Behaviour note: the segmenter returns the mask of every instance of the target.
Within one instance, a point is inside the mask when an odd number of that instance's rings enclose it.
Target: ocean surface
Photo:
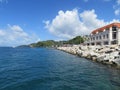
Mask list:
[[[57,50],[53,49],[45,48],[9,48],[5,47],[7,48],[0,48],[0,90],[120,90],[120,70],[113,68],[82,58]]]

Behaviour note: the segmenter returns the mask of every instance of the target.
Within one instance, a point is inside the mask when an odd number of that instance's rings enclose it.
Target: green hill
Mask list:
[[[22,45],[18,47],[25,47],[23,46],[28,47],[53,47],[65,45],[69,44],[70,45],[76,44],[76,45],[84,42],[84,38],[80,36],[78,36],[74,38],[66,41],[58,41],[50,40],[44,41],[40,41],[36,43],[34,43],[27,45]]]

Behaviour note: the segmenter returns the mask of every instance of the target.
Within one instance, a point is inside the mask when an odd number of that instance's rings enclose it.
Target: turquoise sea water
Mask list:
[[[120,90],[120,70],[115,69],[110,67],[87,60],[83,58],[80,58],[76,56],[60,51],[54,49],[40,48],[0,48],[0,90]]]

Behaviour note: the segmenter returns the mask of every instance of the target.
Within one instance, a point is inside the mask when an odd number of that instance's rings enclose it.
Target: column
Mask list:
[[[108,40],[109,45],[111,45],[112,37],[112,27],[110,27],[109,32],[109,40],[108,38],[109,42]]]
[[[120,28],[118,28],[117,33],[117,37],[118,45],[120,45]]]

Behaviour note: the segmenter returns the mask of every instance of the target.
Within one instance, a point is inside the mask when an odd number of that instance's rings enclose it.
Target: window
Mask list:
[[[97,42],[96,45],[101,45],[101,42]]]
[[[103,35],[103,39],[105,39],[105,35]]]
[[[113,26],[112,29],[112,31],[117,31],[117,27],[115,26]]]
[[[92,37],[91,40],[92,42]]]
[[[116,32],[113,32],[112,34],[112,38],[115,39],[116,39]]]
[[[98,40],[98,36],[96,36],[96,40]]]
[[[107,40],[106,42],[105,40],[104,45],[108,45],[109,44]]]
[[[107,40],[109,37],[109,35],[107,33],[106,36]]]
[[[101,39],[101,36],[99,36],[99,39]]]
[[[91,43],[91,45],[95,45],[95,43]]]
[[[95,40],[95,37],[93,37],[93,40]]]
[[[110,44],[117,44],[117,41],[115,40],[110,42],[112,43]]]

